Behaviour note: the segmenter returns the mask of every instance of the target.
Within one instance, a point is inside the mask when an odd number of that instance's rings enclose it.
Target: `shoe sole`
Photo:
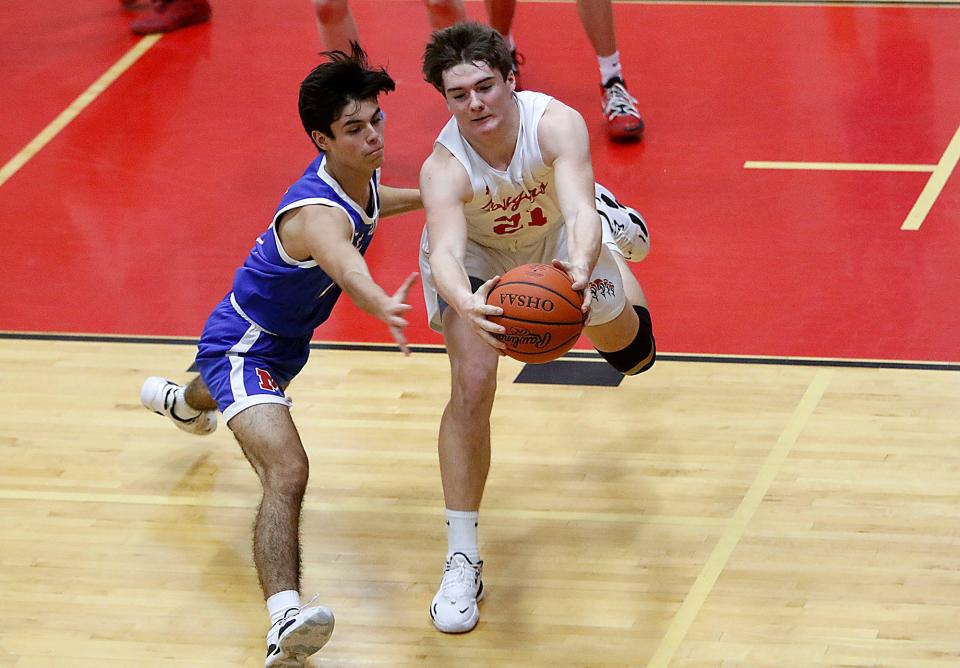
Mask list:
[[[279,668],[293,668],[302,666],[305,659],[318,651],[330,640],[335,624],[333,612],[323,607],[314,617],[307,618],[301,625],[285,634],[279,641],[280,649],[288,657],[279,663],[273,664]]]

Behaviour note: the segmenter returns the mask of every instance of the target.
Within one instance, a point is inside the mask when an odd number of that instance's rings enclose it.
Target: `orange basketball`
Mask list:
[[[506,328],[506,333],[495,336],[505,343],[507,355],[520,361],[535,364],[549,362],[564,354],[575,344],[583,328],[582,295],[572,289],[570,280],[565,273],[550,265],[540,264],[526,264],[507,271],[487,297],[487,304],[503,308],[503,316],[488,316],[489,320]]]

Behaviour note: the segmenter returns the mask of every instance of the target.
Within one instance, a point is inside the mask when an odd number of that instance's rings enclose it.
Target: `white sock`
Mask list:
[[[188,420],[200,415],[201,411],[195,409],[188,404],[185,399],[185,387],[179,387],[174,394],[174,403],[172,411],[176,416],[182,420]]]
[[[460,511],[445,509],[448,539],[448,557],[455,552],[460,552],[466,555],[475,564],[479,559],[479,552],[477,535],[478,517],[478,511]]]
[[[614,53],[608,56],[597,56],[599,66],[601,79],[601,83],[605,84],[615,77],[623,79],[619,51],[615,51]]]
[[[267,609],[271,622],[271,626],[281,619],[288,610],[293,609],[299,609],[301,605],[299,594],[296,590],[285,590],[276,593],[269,597],[266,602]]]

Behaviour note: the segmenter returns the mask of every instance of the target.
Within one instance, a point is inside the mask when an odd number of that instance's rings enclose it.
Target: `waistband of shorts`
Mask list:
[[[272,336],[278,336],[277,334],[268,330],[260,325],[247,315],[239,305],[232,291],[230,294],[230,301],[231,305],[237,314],[251,325],[256,328],[265,333]]]

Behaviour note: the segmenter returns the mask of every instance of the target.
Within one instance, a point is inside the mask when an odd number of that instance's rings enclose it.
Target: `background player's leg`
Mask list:
[[[485,0],[486,9],[490,26],[496,30],[503,36],[507,38],[510,33],[515,12],[516,0]],[[512,43],[510,48],[515,48]]]
[[[348,4],[347,0],[313,0],[313,4],[317,21],[317,25],[323,47],[329,50],[340,50],[349,54],[351,41],[359,42],[359,32],[354,18]]]
[[[435,30],[442,29],[466,20],[466,15],[463,3],[463,0],[424,0],[431,28]]]
[[[612,4],[610,0],[578,0],[576,4],[580,20],[597,56],[610,56],[617,51],[613,18]]]
[[[644,123],[636,107],[636,101],[626,89],[616,43],[612,4],[611,0],[577,0],[577,7],[580,20],[597,56],[603,97],[604,112],[607,117],[608,132],[612,138],[620,140],[638,138],[643,134]]]

